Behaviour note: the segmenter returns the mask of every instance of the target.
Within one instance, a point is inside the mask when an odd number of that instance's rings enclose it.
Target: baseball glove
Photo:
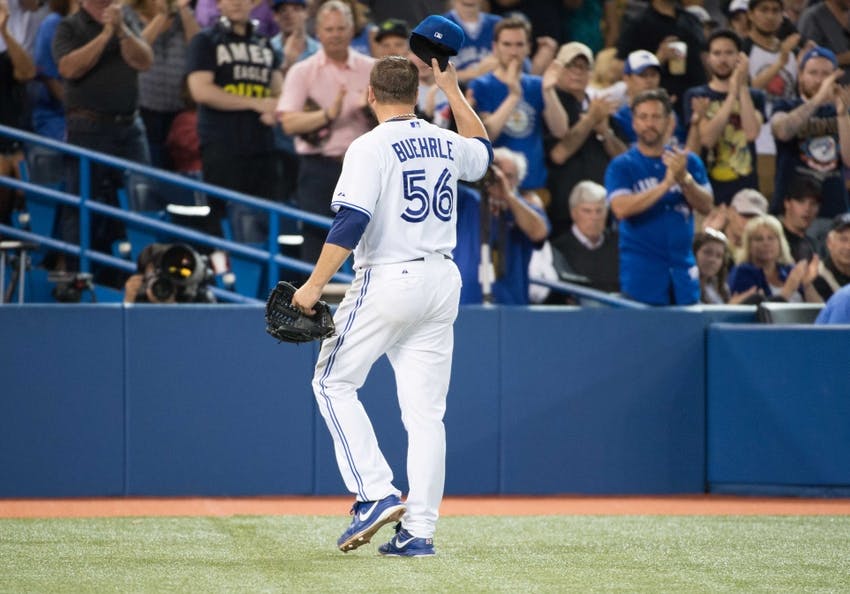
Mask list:
[[[321,340],[334,334],[335,328],[329,306],[323,301],[318,301],[313,308],[316,312],[313,316],[308,316],[292,305],[292,298],[296,290],[296,286],[284,281],[280,281],[267,298],[265,314],[266,332],[280,341],[294,343],[300,343]]]

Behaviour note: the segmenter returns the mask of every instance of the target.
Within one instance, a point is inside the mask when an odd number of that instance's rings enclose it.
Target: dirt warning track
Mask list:
[[[615,496],[604,497],[565,496],[561,497],[447,497],[441,507],[441,516],[464,515],[850,515],[850,499],[774,498],[697,495],[698,496],[630,497]],[[74,499],[0,499],[0,518],[108,517],[137,516],[220,516],[243,515],[346,515],[353,501],[350,497],[287,497],[234,498],[114,498]]]

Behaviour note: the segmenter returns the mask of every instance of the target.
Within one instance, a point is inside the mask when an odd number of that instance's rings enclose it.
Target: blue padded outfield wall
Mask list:
[[[657,310],[463,307],[456,326],[455,358],[447,414],[447,494],[647,494],[757,491],[772,488],[835,489],[850,485],[850,328],[754,326],[754,308]],[[264,333],[262,306],[133,306],[103,305],[0,305],[0,497],[341,494],[345,491],[334,462],[331,440],[314,403],[310,381],[318,346],[279,344]],[[407,489],[404,468],[406,445],[390,365],[382,358],[374,368],[360,394],[402,491]]]

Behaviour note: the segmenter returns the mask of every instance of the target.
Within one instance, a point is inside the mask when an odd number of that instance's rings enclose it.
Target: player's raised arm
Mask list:
[[[485,126],[467,101],[458,84],[457,73],[453,64],[449,62],[445,70],[441,70],[435,57],[431,62],[436,84],[445,94],[455,119],[459,135],[469,138],[479,137],[489,140]]]

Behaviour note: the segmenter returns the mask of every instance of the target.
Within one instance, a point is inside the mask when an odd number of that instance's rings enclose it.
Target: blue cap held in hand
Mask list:
[[[410,49],[426,64],[430,66],[432,58],[436,58],[440,68],[444,70],[447,66],[449,57],[457,54],[465,40],[464,31],[456,24],[443,16],[431,15],[426,18],[415,27],[410,37]]]

